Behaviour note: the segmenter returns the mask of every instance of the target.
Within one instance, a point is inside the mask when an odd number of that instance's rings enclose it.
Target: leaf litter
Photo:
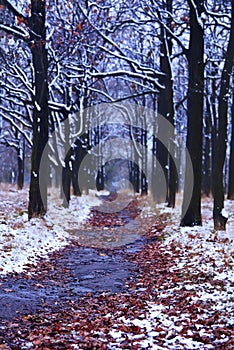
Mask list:
[[[133,275],[125,281],[124,287],[118,292],[107,291],[87,292],[75,299],[68,299],[63,303],[58,302],[53,307],[49,305],[33,314],[26,314],[11,321],[2,321],[0,333],[0,348],[9,349],[155,349],[234,349],[234,274],[233,270],[234,262],[233,236],[234,228],[234,201],[226,201],[226,209],[231,213],[226,232],[215,232],[212,228],[212,202],[207,198],[202,203],[203,227],[179,228],[179,205],[174,212],[161,204],[156,211],[149,208],[143,199],[136,199],[133,210],[142,210],[137,219],[148,225],[143,226],[144,239],[137,249],[133,249],[135,242],[113,248],[104,247],[99,253],[103,257],[113,254],[120,254],[127,261],[133,263]],[[25,271],[26,275],[37,274],[40,267],[39,261]],[[100,231],[106,227],[114,232],[115,227],[103,225],[104,218],[100,218]],[[48,275],[48,268],[41,272],[41,286]],[[93,214],[82,223],[90,226],[90,222],[97,213],[90,209]],[[56,274],[58,282],[67,271],[58,270]],[[4,211],[4,220],[8,221],[12,214]],[[76,243],[69,241],[68,245],[80,245],[77,239]],[[47,260],[51,270],[53,268],[53,261]],[[60,246],[60,255],[65,248]],[[113,222],[116,227],[116,219],[115,215]],[[94,226],[98,227],[98,219]],[[2,242],[1,247],[6,243]],[[110,220],[108,215],[108,225]]]

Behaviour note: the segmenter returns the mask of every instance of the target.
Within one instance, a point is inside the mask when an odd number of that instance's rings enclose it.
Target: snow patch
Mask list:
[[[36,266],[39,259],[47,257],[49,253],[62,248],[68,244],[70,238],[69,229],[78,229],[80,224],[86,219],[89,214],[91,206],[101,202],[96,198],[94,192],[86,196],[78,197],[72,196],[69,209],[62,207],[60,199],[56,197],[56,191],[52,192],[48,201],[48,214],[42,219],[32,219],[28,222],[27,206],[24,200],[28,197],[27,190],[20,191],[12,190],[7,193],[4,191],[0,191],[1,204],[0,207],[0,274],[6,274],[12,272],[22,272],[27,266],[32,265]]]
[[[228,219],[229,215],[227,211],[223,208],[221,212],[221,214],[223,217]]]

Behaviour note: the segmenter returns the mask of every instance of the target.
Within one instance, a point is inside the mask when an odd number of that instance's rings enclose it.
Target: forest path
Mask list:
[[[0,320],[12,321],[17,317],[29,314],[33,314],[40,310],[51,308],[63,308],[63,303],[75,301],[82,295],[101,293],[114,293],[123,291],[127,282],[134,278],[134,264],[127,259],[128,253],[135,253],[144,246],[143,229],[138,218],[140,211],[136,200],[131,200],[126,207],[119,203],[121,208],[118,212],[106,213],[96,207],[92,209],[89,218],[81,229],[71,232],[71,243],[64,248],[49,254],[49,259],[42,259],[37,266],[28,264],[26,272],[9,274],[0,278]]]
[[[212,206],[207,200],[203,203],[204,227],[179,228],[177,224],[179,215],[170,216],[164,207],[159,214],[151,209],[148,200],[132,197],[126,206],[115,212],[109,213],[99,207],[92,207],[89,216],[80,228],[67,221],[72,229],[66,246],[50,253],[47,259],[40,259],[36,265],[30,261],[24,273],[9,273],[0,279],[0,348],[7,350],[30,349],[34,350],[49,349],[63,350],[86,349],[131,349],[136,350],[141,348],[190,349],[234,349],[232,312],[234,303],[233,264],[233,238],[228,234],[218,233],[211,229]],[[233,203],[229,203],[229,212],[233,212]],[[111,203],[100,203],[108,209]],[[232,216],[229,226],[233,228]],[[61,219],[65,219],[64,213]]]
[[[45,308],[58,308],[68,301],[76,300],[82,295],[89,293],[93,294],[97,293],[106,292],[114,293],[123,290],[126,280],[131,280],[134,275],[134,264],[125,260],[122,252],[116,251],[108,251],[86,247],[81,247],[74,244],[71,244],[58,252],[52,253],[49,260],[42,260],[37,267],[31,267],[27,272],[4,277],[0,278],[0,320],[12,320],[19,316],[34,313]],[[137,244],[128,247],[134,250],[137,248]],[[138,245],[141,245],[139,240]]]

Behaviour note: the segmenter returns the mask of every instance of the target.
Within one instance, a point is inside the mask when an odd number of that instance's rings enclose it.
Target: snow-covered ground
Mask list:
[[[108,346],[109,349],[118,349],[119,344],[127,339],[131,340],[132,344],[141,348],[166,349],[214,349],[219,348],[233,336],[234,316],[234,201],[225,201],[225,209],[229,214],[229,218],[226,232],[217,232],[213,230],[212,209],[212,200],[205,199],[202,203],[203,227],[179,228],[181,202],[174,210],[169,209],[162,205],[158,206],[159,213],[166,214],[165,218],[167,225],[164,231],[165,238],[159,245],[160,255],[173,263],[167,266],[166,278],[156,285],[153,295],[149,294],[140,315],[136,317],[120,316],[108,313],[105,317],[114,319],[114,326],[108,331],[113,340]],[[69,243],[69,229],[77,229],[89,215],[90,208],[100,203],[94,192],[89,195],[78,198],[73,197],[69,209],[63,208],[53,192],[50,196],[48,213],[44,220],[34,219],[27,221],[27,190],[18,191],[11,187],[0,191],[0,273],[5,274],[12,271],[21,271],[30,264],[36,265],[39,257],[46,257],[49,252],[60,248]],[[138,203],[143,205],[142,215],[146,217],[150,215],[151,208],[140,199]],[[135,291],[136,299],[141,292],[147,289],[143,282]],[[152,256],[149,256],[147,263],[152,264]],[[135,330],[128,333],[129,328]],[[155,216],[155,209],[151,213]]]
[[[65,246],[69,241],[69,234],[67,230],[75,227],[77,229],[82,222],[86,219],[90,211],[91,206],[99,204],[99,201],[92,192],[90,196],[76,197],[72,197],[69,209],[63,208],[60,200],[56,197],[56,193],[51,194],[48,201],[48,213],[44,219],[31,219],[29,223],[27,216],[27,207],[28,189],[18,191],[11,186],[6,187],[1,184],[0,191],[0,274],[5,274],[11,272],[22,272],[24,268],[31,264],[36,265],[39,257],[45,257],[51,252],[59,249]]]
[[[171,225],[168,225],[164,231],[166,237],[161,246],[161,252],[171,257],[173,264],[168,271],[179,276],[188,276],[179,280],[170,281],[167,277],[156,294],[158,298],[153,301],[149,299],[145,308],[142,312],[143,316],[132,319],[121,316],[116,322],[110,334],[115,339],[108,349],[118,349],[118,345],[126,339],[126,331],[122,331],[126,325],[131,329],[135,326],[140,328],[141,332],[128,332],[127,337],[132,340],[134,345],[140,348],[167,349],[215,349],[219,348],[232,349],[234,344],[221,346],[233,337],[234,315],[234,201],[225,201],[225,209],[230,214],[226,232],[222,231],[217,232],[213,230],[212,209],[212,200],[207,200],[202,203],[203,227],[183,228],[179,227],[180,214],[178,205],[173,211],[160,204],[159,208],[161,213],[169,213],[171,217]],[[178,303],[178,297],[185,298],[184,303]],[[167,304],[164,300],[170,300]]]

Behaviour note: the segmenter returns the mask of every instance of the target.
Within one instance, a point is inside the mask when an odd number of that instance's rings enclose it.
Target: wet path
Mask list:
[[[117,250],[108,251],[86,247],[82,247],[72,244],[61,251],[51,254],[49,261],[42,261],[37,268],[31,267],[27,273],[13,275],[9,275],[0,278],[0,320],[12,320],[16,317],[26,314],[31,314],[46,307],[57,307],[67,301],[76,300],[81,296],[88,293],[110,292],[113,293],[123,290],[126,281],[131,280],[134,276],[134,265],[125,259],[121,251]],[[128,246],[125,252],[135,252],[143,243],[139,241]]]

